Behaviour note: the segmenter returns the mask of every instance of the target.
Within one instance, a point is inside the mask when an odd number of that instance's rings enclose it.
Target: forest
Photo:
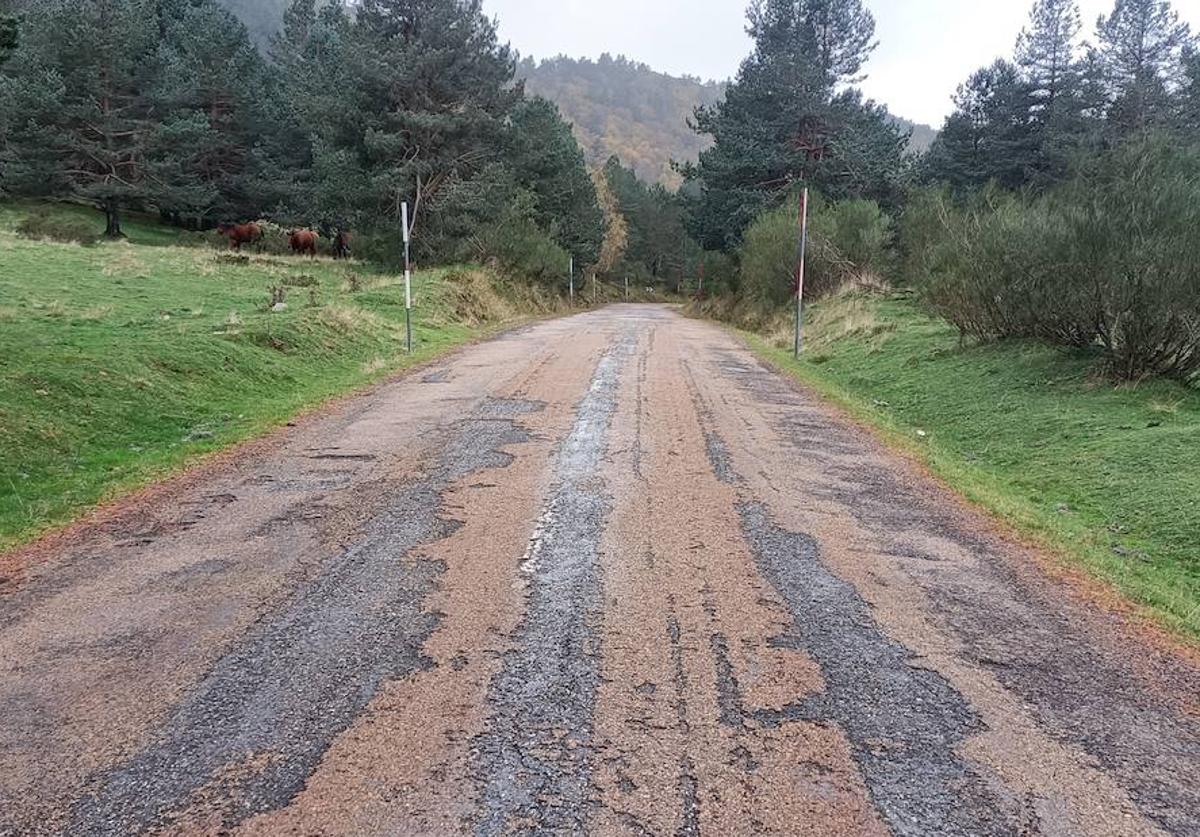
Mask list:
[[[689,128],[688,121],[696,107],[713,105],[723,97],[725,84],[691,78],[678,78],[656,72],[644,64],[604,54],[596,61],[561,56],[544,61],[522,60],[518,70],[527,91],[555,102],[570,121],[591,165],[600,166],[615,155],[646,181],[677,188],[681,179],[672,162],[695,161],[711,140]]]
[[[399,259],[400,204],[408,202],[420,260],[492,262],[512,274],[556,288],[571,261],[585,271],[723,298],[742,320],[785,306],[794,292],[796,203],[802,187],[815,196],[806,293],[815,298],[848,287],[907,287],[969,340],[1024,338],[1101,353],[1105,368],[1117,379],[1161,375],[1191,381],[1200,369],[1200,245],[1194,233],[1200,212],[1200,51],[1193,33],[1164,0],[1120,0],[1091,28],[1085,27],[1074,0],[1037,0],[1010,57],[981,68],[958,87],[954,111],[926,152],[914,153],[910,128],[855,87],[876,42],[875,21],[861,0],[753,0],[746,16],[754,47],[729,85],[667,84],[647,68],[625,60],[521,62],[476,0],[364,0],[359,4],[289,0],[274,35],[264,17],[249,19],[253,32],[219,0],[49,0],[34,14],[10,13],[0,27],[0,187],[7,196],[85,202],[105,211],[108,236],[120,236],[123,213],[147,210],[180,227],[206,230],[226,220],[268,219],[279,225],[355,230],[361,255],[387,263]],[[686,133],[697,156],[670,161]],[[700,89],[704,98],[689,116],[686,103]],[[572,102],[566,115],[550,98]],[[601,160],[601,146],[623,150]]]

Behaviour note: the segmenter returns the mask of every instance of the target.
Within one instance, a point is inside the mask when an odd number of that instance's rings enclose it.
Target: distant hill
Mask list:
[[[909,147],[912,152],[922,153],[927,151],[938,134],[937,130],[925,124],[915,123],[897,116],[892,116],[894,123],[904,130],[912,130]]]
[[[616,153],[625,165],[633,167],[642,179],[674,186],[680,181],[670,167],[671,160],[695,160],[709,141],[693,132],[686,123],[696,106],[714,103],[724,95],[725,84],[686,77],[676,77],[657,72],[647,66],[621,57],[602,55],[598,61],[573,59],[561,56],[538,63],[526,58],[518,69],[518,76],[525,79],[527,92],[553,100],[573,126],[577,137],[591,164],[600,165]]]
[[[280,28],[284,12],[292,0],[217,0],[239,16],[257,43],[264,48],[271,38]]]

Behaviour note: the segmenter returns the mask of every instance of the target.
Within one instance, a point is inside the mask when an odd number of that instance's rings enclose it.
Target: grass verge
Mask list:
[[[533,313],[536,303],[551,311],[554,301],[504,293],[486,272],[476,269],[421,270],[416,281],[415,353],[404,351],[404,295],[402,279],[360,264],[224,253],[206,247],[180,246],[170,229],[132,220],[125,227],[130,240],[89,246],[22,239],[14,230],[29,207],[7,205],[0,211],[0,552],[74,519],[82,510],[174,472],[201,456],[263,433],[309,407],[441,353],[495,327]],[[88,209],[58,206],[53,213],[97,219]]]
[[[1196,641],[1200,631],[1200,392],[1162,380],[1117,388],[1094,374],[1095,358],[1085,353],[1070,354],[1030,343],[959,346],[957,331],[904,298],[845,294],[817,304],[810,311],[807,352],[798,363],[789,353],[790,335],[782,322],[757,333],[743,332],[754,351],[877,429],[890,442],[912,452],[960,494],[1110,583],[1173,631]]]

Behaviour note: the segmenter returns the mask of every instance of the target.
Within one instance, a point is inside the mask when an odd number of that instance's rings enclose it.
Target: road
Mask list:
[[[334,406],[8,558],[0,615],[0,834],[451,834],[1200,835],[1200,666],[1088,585],[1016,542],[830,408],[763,366],[727,332],[660,307],[618,306],[520,329]]]

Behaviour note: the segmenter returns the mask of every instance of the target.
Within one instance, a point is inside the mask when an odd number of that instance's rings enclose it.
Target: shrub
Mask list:
[[[101,239],[101,234],[89,221],[69,216],[55,215],[44,209],[40,209],[30,214],[18,224],[17,232],[24,237],[32,239],[74,243],[86,246],[95,245]]]
[[[738,275],[736,265],[733,259],[725,254],[713,251],[705,251],[699,254],[698,262],[703,265],[704,275],[704,286],[706,294],[712,295],[723,294],[735,294],[738,290]]]
[[[842,259],[850,265],[854,273],[881,276],[888,274],[892,259],[893,222],[874,201],[856,199],[838,202],[830,207],[825,214],[828,218],[828,235],[833,246]],[[823,219],[818,214],[818,224]]]
[[[951,217],[954,213],[949,190],[942,188],[926,187],[913,190],[907,197],[903,211],[899,218],[897,236],[899,267],[897,274],[900,280],[915,285],[921,285],[950,260],[955,255],[947,232]]]
[[[1032,337],[1062,346],[1099,348],[1116,378],[1132,380],[1154,373],[1189,381],[1200,375],[1200,220],[1200,149],[1181,149],[1163,138],[1152,138],[1128,144],[1089,163],[1069,182],[1035,201],[990,193],[963,210],[946,212],[942,224],[950,253],[924,286],[926,298],[964,333],[981,338]]]
[[[570,255],[529,218],[514,218],[486,226],[468,240],[465,255],[480,261],[493,261],[508,275],[550,285],[561,283],[565,288]],[[582,281],[582,273],[577,271],[576,281]]]
[[[811,200],[805,275],[805,295],[814,299],[827,294],[855,276],[860,267],[845,256],[836,243],[839,238],[856,247],[858,254],[868,262],[882,265],[881,249],[874,243],[884,223],[864,212],[865,206],[878,207],[866,201],[852,203],[866,205],[853,207],[841,215],[836,208],[827,207],[818,196]],[[794,293],[799,229],[798,224],[799,202],[794,198],[781,207],[763,213],[747,228],[741,253],[741,288],[748,301],[764,308],[775,307],[789,300]]]

